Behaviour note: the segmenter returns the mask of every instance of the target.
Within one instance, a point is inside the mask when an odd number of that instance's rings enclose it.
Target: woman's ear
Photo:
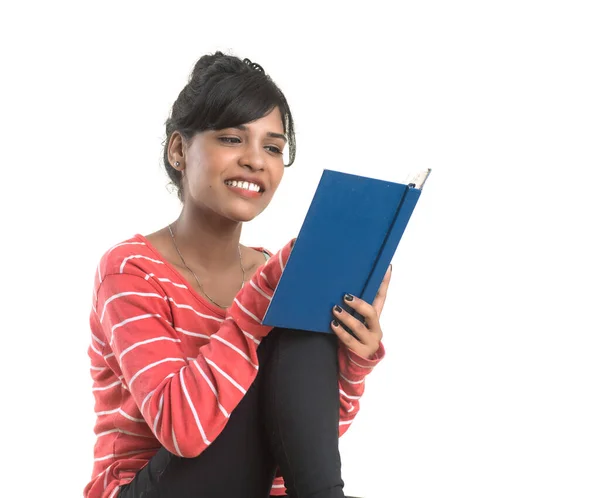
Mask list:
[[[184,157],[184,140],[180,132],[176,131],[171,134],[169,141],[168,150],[168,156],[170,165],[175,169],[182,172],[185,168]]]

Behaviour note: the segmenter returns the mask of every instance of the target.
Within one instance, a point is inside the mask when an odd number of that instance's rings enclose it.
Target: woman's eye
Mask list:
[[[241,143],[241,140],[237,137],[219,137],[219,140],[223,142],[224,143],[230,144],[234,144]]]
[[[282,150],[275,146],[266,146],[265,148],[271,152],[275,154],[282,154]]]

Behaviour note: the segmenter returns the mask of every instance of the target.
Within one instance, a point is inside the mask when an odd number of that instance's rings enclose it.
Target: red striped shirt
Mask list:
[[[84,491],[85,498],[114,498],[120,486],[129,483],[162,445],[172,453],[185,457],[196,457],[216,438],[253,381],[258,369],[257,348],[261,340],[272,328],[260,324],[291,251],[291,242],[261,267],[237,295],[230,309],[222,310],[201,297],[143,236],[138,235],[106,251],[100,262],[95,279],[92,311],[90,315],[91,339],[89,350],[96,413],[93,476]],[[384,354],[383,345],[374,359],[366,360],[341,346],[339,350],[340,376],[340,435],[346,431],[359,409],[359,400],[364,390],[364,378]],[[285,486],[280,477],[273,484],[272,495],[285,495]]]

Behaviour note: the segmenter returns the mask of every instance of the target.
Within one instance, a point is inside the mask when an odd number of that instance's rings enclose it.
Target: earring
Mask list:
[[[180,166],[180,162],[178,161],[175,162],[175,167],[179,167]]]

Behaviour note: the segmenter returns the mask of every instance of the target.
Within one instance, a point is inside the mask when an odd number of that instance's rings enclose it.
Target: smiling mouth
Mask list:
[[[264,192],[264,188],[258,185],[251,182],[246,181],[232,180],[228,180],[224,182],[228,186],[245,190],[252,192],[260,193]]]

